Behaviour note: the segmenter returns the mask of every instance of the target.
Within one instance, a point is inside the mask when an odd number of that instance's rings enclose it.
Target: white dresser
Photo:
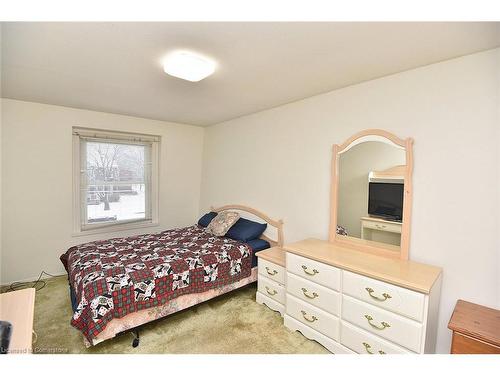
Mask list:
[[[285,254],[284,250],[278,247],[272,247],[272,248],[260,251],[256,254],[258,258],[258,287],[256,297],[256,301],[261,304],[264,304],[273,310],[278,311],[283,317],[285,310],[285,279],[286,275],[285,266]]]
[[[362,252],[317,239],[309,239],[285,246],[286,256],[286,277],[284,281],[286,296],[284,303],[285,312],[284,323],[290,329],[299,331],[307,337],[317,341],[334,353],[387,354],[420,353],[435,353],[437,319],[441,281],[441,268],[413,262],[387,258]],[[262,292],[259,273],[259,292]]]

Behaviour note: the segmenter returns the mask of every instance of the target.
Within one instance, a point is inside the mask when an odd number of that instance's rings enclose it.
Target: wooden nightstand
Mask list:
[[[256,301],[261,304],[264,304],[273,310],[278,311],[283,316],[285,309],[285,251],[281,248],[277,247],[273,247],[269,249],[260,251],[256,255],[258,258],[258,290],[256,296]]]
[[[468,302],[459,299],[447,327],[453,331],[451,350],[451,354],[500,354],[500,310],[497,310]]]

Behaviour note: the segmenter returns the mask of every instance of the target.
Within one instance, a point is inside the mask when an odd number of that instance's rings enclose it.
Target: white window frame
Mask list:
[[[159,175],[160,136],[89,128],[77,127],[73,127],[73,236],[79,236],[128,230],[132,229],[150,227],[159,225]],[[86,194],[82,194],[81,183],[81,177],[85,170],[82,167],[82,140],[95,140],[95,141],[143,145],[151,145],[151,172],[150,181],[151,191],[149,196],[150,205],[146,204],[147,213],[145,219],[135,219],[113,223],[105,223],[85,224],[86,209],[82,206],[86,203]]]

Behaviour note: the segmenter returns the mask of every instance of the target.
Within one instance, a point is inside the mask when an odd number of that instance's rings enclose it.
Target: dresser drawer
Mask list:
[[[342,298],[342,319],[354,324],[372,333],[387,339],[395,343],[403,346],[413,351],[417,352],[421,351],[422,330],[423,328],[422,324],[366,303],[344,295]]]
[[[328,288],[324,287],[295,275],[287,271],[287,278],[286,282],[287,288],[287,292],[311,304],[339,317],[340,315],[340,294]]]
[[[281,266],[270,262],[259,257],[258,262],[258,273],[283,285],[285,281],[285,269]]]
[[[286,266],[288,271],[309,280],[335,290],[340,291],[340,286],[341,272],[338,268],[303,257],[287,252],[286,257]]]
[[[457,332],[454,332],[452,338],[451,354],[500,354],[500,346],[493,345],[489,343],[479,340],[469,336],[463,335]]]
[[[284,305],[285,301],[285,290],[284,286],[265,277],[259,274],[258,281],[258,291],[270,298]]]
[[[401,233],[402,226],[401,224],[385,222],[381,222],[366,220],[362,220],[362,226],[365,228],[384,231],[389,232],[397,233]]]
[[[343,321],[341,323],[341,344],[360,354],[411,354],[413,353],[401,347],[374,335]]]
[[[338,318],[303,301],[287,293],[286,298],[286,313],[295,319],[334,340],[339,341],[339,325],[340,323]]]
[[[425,300],[425,295],[421,293],[413,291],[380,281],[376,280],[347,271],[343,271],[343,293],[390,311],[403,315],[421,322],[423,320]]]

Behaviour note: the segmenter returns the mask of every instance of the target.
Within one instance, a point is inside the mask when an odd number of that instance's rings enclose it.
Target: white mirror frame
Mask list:
[[[379,129],[368,129],[355,134],[340,145],[333,145],[333,149],[331,179],[330,224],[329,231],[329,241],[339,245],[387,257],[408,260],[409,252],[412,197],[413,146],[413,138],[402,139],[389,132]],[[357,144],[366,141],[375,141],[373,140],[388,143],[405,150],[406,154],[406,163],[404,177],[403,224],[402,222],[401,243],[398,251],[393,251],[394,245],[386,245],[373,241],[365,240],[353,237],[336,235],[338,207],[339,159],[340,154],[341,154]]]

